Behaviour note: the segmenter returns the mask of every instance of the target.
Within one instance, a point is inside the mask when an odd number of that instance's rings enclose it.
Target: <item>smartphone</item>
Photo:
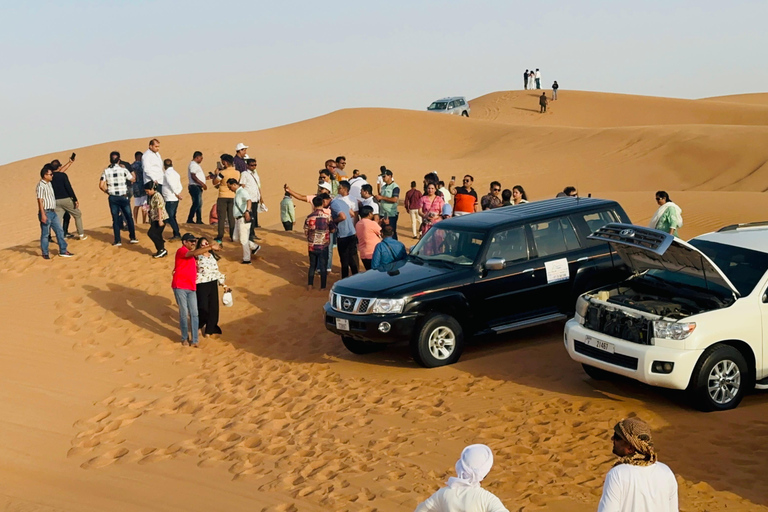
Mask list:
[[[76,157],[76,153],[74,151],[71,155],[70,160],[74,161]]]
[[[216,163],[216,166],[218,170],[222,170],[223,169],[223,165],[220,161]]]
[[[455,181],[456,177],[455,176],[451,176],[451,180],[454,181]]]

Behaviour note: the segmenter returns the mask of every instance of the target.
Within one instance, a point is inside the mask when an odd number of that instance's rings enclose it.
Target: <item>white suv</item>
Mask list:
[[[601,288],[582,295],[577,300],[575,317],[566,323],[564,337],[565,345],[571,358],[582,363],[587,374],[597,379],[616,373],[653,385],[674,389],[687,389],[697,407],[707,411],[732,409],[738,405],[746,391],[768,387],[768,222],[729,226],[685,242],[661,231],[630,225],[613,223],[600,228],[589,238],[608,242],[633,272],[632,276],[618,284]]]
[[[468,103],[464,97],[448,97],[432,102],[433,103],[426,109],[431,112],[435,112],[446,113],[456,115],[460,115],[469,118],[470,108]]]

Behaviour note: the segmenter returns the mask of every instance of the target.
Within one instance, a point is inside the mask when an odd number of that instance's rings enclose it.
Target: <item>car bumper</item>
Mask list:
[[[571,358],[576,361],[614,373],[626,376],[650,385],[681,390],[688,387],[693,370],[703,351],[691,350],[646,345],[630,342],[584,328],[576,319],[571,319],[566,324],[564,332],[564,343]],[[673,362],[675,367],[667,374],[652,372],[653,361]],[[614,345],[614,354],[585,344],[587,337]]]
[[[327,302],[324,306],[324,313],[326,329],[338,335],[350,337],[357,340],[378,343],[395,343],[403,341],[410,341],[419,315],[406,313],[391,315],[384,314],[376,315],[357,315],[342,313],[331,308]],[[340,329],[337,325],[337,319],[346,320],[349,325],[349,330]],[[389,323],[390,328],[388,332],[381,332],[380,327],[383,322]]]

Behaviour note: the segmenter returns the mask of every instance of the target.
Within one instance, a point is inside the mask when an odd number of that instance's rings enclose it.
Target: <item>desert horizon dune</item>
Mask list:
[[[470,119],[423,112],[377,108],[347,109],[293,124],[253,132],[148,136],[79,148],[69,175],[81,205],[88,240],[71,242],[72,259],[40,259],[34,190],[42,165],[53,158],[65,160],[70,150],[0,166],[0,175],[18,185],[0,208],[1,251],[6,263],[0,270],[0,304],[9,313],[0,354],[0,435],[4,449],[0,454],[0,505],[8,511],[174,510],[341,511],[386,512],[411,509],[445,483],[463,446],[482,441],[493,448],[496,464],[484,483],[511,510],[584,512],[596,509],[604,476],[613,463],[609,438],[615,421],[636,414],[651,423],[660,458],[678,475],[681,511],[768,510],[768,492],[762,480],[768,468],[768,449],[759,441],[768,435],[768,393],[753,393],[733,412],[706,415],[690,409],[683,395],[622,379],[600,382],[589,379],[562,348],[562,323],[471,342],[457,365],[430,370],[417,367],[404,346],[365,356],[351,355],[324,327],[320,309],[328,294],[306,291],[306,246],[299,231],[309,205],[296,201],[297,231],[287,234],[278,223],[283,182],[302,193],[310,193],[325,159],[341,155],[372,180],[385,163],[403,189],[433,169],[444,179],[471,173],[481,194],[495,178],[506,188],[521,183],[532,200],[552,197],[566,185],[576,185],[582,194],[619,200],[635,223],[646,224],[655,210],[654,192],[664,188],[683,209],[685,239],[732,223],[766,220],[768,180],[768,94],[685,100],[565,90],[543,116],[538,113],[535,91],[503,91],[471,100]],[[110,151],[117,149],[127,161],[153,137],[161,139],[160,155],[172,159],[186,185],[186,166],[194,150],[205,153],[204,170],[213,170],[217,156],[243,141],[258,161],[268,213],[261,217],[263,248],[251,266],[239,265],[240,248],[226,241],[220,266],[234,292],[235,305],[221,310],[222,337],[203,341],[201,350],[182,349],[178,342],[178,315],[169,284],[173,259],[154,260],[145,225],[138,228],[139,245],[113,248],[107,199],[96,187]],[[214,226],[181,226],[181,230],[213,237]],[[403,216],[398,229],[408,246],[409,221]],[[204,193],[205,221],[216,191]],[[183,222],[189,207],[188,197],[178,209]]]

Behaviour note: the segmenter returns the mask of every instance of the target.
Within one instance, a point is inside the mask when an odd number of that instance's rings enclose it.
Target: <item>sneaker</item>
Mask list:
[[[121,247],[122,245],[122,243],[120,242],[116,242],[112,244],[113,246],[117,247]]]
[[[77,237],[81,240],[85,240],[88,239],[88,236],[84,234],[80,235]]]
[[[241,260],[241,264],[251,264],[251,261],[247,261],[243,260],[242,262]]]
[[[136,239],[132,239],[128,242],[131,244],[137,244],[140,242]]]
[[[251,251],[251,254],[254,255],[261,249],[261,246],[259,245],[257,245],[256,248]]]
[[[59,253],[59,256],[62,257],[68,258],[74,256],[74,254],[68,251],[64,251]]]
[[[186,340],[182,340],[181,345],[184,346],[188,346],[190,345],[188,341]]]
[[[165,257],[168,253],[166,249],[163,249],[157,253],[154,256],[153,254],[153,258],[160,258]]]
[[[73,239],[77,237],[75,235],[70,233],[66,233],[65,236],[65,238],[69,239]]]
[[[51,259],[49,255],[48,254],[44,254],[43,253],[42,258],[46,260],[50,260]]]

